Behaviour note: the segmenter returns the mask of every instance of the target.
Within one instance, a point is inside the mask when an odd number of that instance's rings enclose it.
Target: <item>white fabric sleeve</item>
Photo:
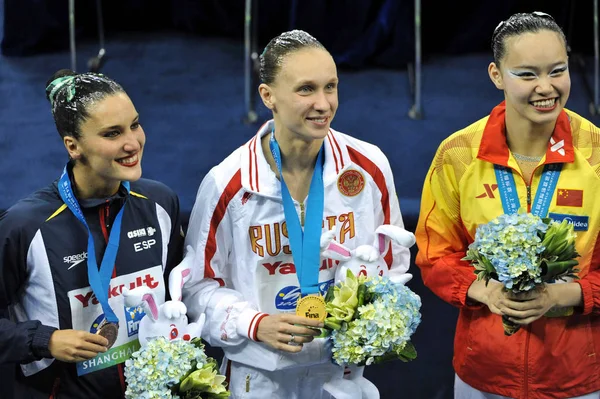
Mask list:
[[[206,321],[201,335],[210,345],[222,347],[244,344],[248,339],[255,340],[259,322],[267,315],[257,311],[255,306],[244,300],[243,295],[239,292],[230,288],[232,260],[230,256],[233,239],[231,213],[229,208],[223,209],[228,203],[224,189],[227,182],[216,178],[211,171],[201,183],[191,215],[186,238],[186,248],[189,244],[195,251],[187,251],[185,261],[189,262],[192,256],[192,277],[183,288],[183,302],[187,305],[189,321],[197,320],[202,313],[206,313]]]

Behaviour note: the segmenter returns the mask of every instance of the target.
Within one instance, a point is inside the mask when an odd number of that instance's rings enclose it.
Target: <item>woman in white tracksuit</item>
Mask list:
[[[317,337],[322,321],[295,315],[298,299],[307,295],[323,295],[333,282],[336,262],[319,258],[319,237],[323,231],[335,229],[337,241],[349,248],[372,243],[376,227],[383,224],[403,225],[389,162],[379,148],[329,128],[338,107],[336,64],[330,54],[314,37],[298,30],[284,33],[270,41],[260,59],[261,67],[259,92],[265,106],[273,111],[273,119],[265,123],[254,137],[211,170],[200,186],[190,220],[186,242],[186,262],[193,262],[191,279],[184,288],[183,297],[191,320],[205,312],[207,318],[202,336],[210,345],[222,347],[225,353],[222,370],[228,377],[233,398],[327,398],[321,387],[340,367],[333,365],[325,339]],[[393,245],[388,248],[386,258],[391,275],[404,273],[408,270],[410,254],[408,249]]]

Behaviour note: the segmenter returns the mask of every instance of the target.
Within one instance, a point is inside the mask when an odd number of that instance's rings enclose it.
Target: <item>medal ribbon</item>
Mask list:
[[[299,281],[302,296],[319,292],[320,242],[324,204],[324,196],[323,169],[324,145],[319,151],[310,185],[306,208],[305,226],[302,230],[293,199],[290,194],[282,174],[280,149],[272,131],[270,141],[270,148],[280,175],[281,187],[284,213],[297,276]]]
[[[549,164],[545,165],[532,207],[531,213],[542,218],[546,218],[563,164],[557,163],[555,164]],[[494,165],[497,182],[503,208],[505,214],[509,214],[516,213],[520,207],[520,203],[513,174],[511,168],[498,165]]]
[[[78,220],[82,222],[88,231],[88,253],[87,266],[89,283],[96,297],[100,303],[107,321],[109,322],[118,323],[118,318],[111,308],[108,302],[108,294],[110,282],[119,245],[121,226],[121,222],[125,206],[123,206],[115,218],[100,268],[98,268],[93,237],[79,204],[74,195],[66,166],[59,180],[58,188],[61,198]],[[130,188],[129,182],[123,182],[123,184],[129,194]]]

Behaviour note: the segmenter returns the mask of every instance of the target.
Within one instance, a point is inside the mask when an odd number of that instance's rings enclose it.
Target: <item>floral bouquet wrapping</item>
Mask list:
[[[230,393],[226,390],[225,377],[217,374],[217,364],[215,360],[207,357],[204,351],[204,346],[198,337],[190,341],[180,340],[169,341],[166,337],[157,337],[148,342],[148,344],[133,354],[131,359],[127,360],[125,364],[125,375],[128,386],[124,396],[128,399],[214,399],[228,398]]]
[[[388,277],[357,277],[348,269],[346,279],[330,287],[325,299],[328,316],[324,321],[326,329],[330,330],[330,338],[332,343],[333,361],[339,365],[367,365],[400,358],[404,362],[416,359],[416,351],[410,340],[421,320],[420,310],[421,298],[404,285],[392,283]]]
[[[518,213],[514,214],[504,214],[483,225],[477,227],[474,243],[470,244],[465,259],[473,263],[478,280],[484,279],[488,283],[491,278],[503,283],[505,290],[518,294],[542,287],[544,283],[549,283],[570,278],[578,278],[575,274],[579,270],[575,268],[579,263],[575,258],[579,256],[575,248],[575,234],[573,225],[564,220],[560,223],[549,219],[543,219],[531,213]],[[509,336],[517,332],[520,327],[503,316],[504,333]]]

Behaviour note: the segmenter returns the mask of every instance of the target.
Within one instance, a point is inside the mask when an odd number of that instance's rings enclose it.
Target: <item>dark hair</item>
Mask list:
[[[93,73],[86,73],[78,74],[68,69],[61,69],[53,74],[46,84],[46,97],[50,102],[56,127],[61,137],[70,136],[77,138],[81,135],[80,126],[89,116],[89,106],[110,95],[124,92],[123,88],[113,80],[101,74]]]
[[[544,30],[552,31],[558,33],[562,39],[567,49],[567,41],[564,33],[551,15],[541,12],[533,12],[531,13],[518,13],[511,16],[508,20],[500,22],[494,31],[492,36],[491,45],[494,57],[494,61],[498,66],[501,60],[505,57],[506,53],[505,43],[507,38],[525,33],[535,33]]]
[[[282,33],[278,36],[270,40],[260,57],[260,71],[259,75],[262,83],[271,84],[275,79],[282,65],[284,57],[290,53],[306,48],[318,48],[327,51],[323,45],[314,37],[302,30],[294,30]]]

